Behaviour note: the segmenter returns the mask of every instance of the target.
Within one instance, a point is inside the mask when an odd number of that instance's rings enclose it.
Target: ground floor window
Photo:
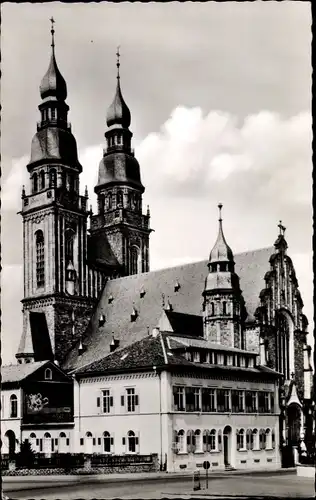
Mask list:
[[[127,436],[127,440],[128,452],[131,453],[136,453],[137,449],[138,451],[139,440],[134,431],[129,431]]]

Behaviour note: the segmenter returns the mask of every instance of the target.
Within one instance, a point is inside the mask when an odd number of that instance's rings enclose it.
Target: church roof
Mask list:
[[[38,369],[43,366],[49,362],[47,360],[43,361],[28,363],[19,364],[5,365],[1,367],[1,384],[12,382],[18,382],[23,380],[33,373]]]
[[[81,173],[83,167],[79,164],[76,140],[70,131],[54,126],[44,128],[38,131],[33,138],[31,148],[31,155],[30,164],[40,162],[44,162],[48,160],[56,160],[61,161],[74,167],[77,167]]]
[[[176,312],[174,311],[165,310],[165,313],[170,323],[171,329],[172,327],[172,332],[177,333],[184,335],[188,335],[203,336],[203,320],[202,316]]]
[[[82,340],[85,347],[85,352],[79,356],[77,345],[68,355],[64,363],[65,368],[76,368],[93,362],[109,354],[109,348],[112,336],[119,340],[121,348],[131,344],[147,336],[149,331],[158,326],[159,320],[163,311],[162,296],[169,297],[174,311],[189,314],[202,316],[202,294],[206,277],[208,272],[207,261],[200,261],[179,266],[135,275],[108,281],[106,284],[86,332]],[[240,283],[245,301],[248,314],[248,321],[254,320],[254,313],[259,304],[259,296],[261,289],[265,287],[264,276],[269,267],[269,257],[274,252],[274,248],[264,248],[235,255],[235,270],[240,278]],[[102,313],[106,320],[100,327],[99,320]],[[134,307],[137,312],[136,316],[131,316]]]
[[[140,169],[138,161],[130,152],[116,151],[105,155],[100,162],[99,167],[97,189],[101,186],[120,183],[123,184],[130,184],[144,191],[144,188],[141,182]]]

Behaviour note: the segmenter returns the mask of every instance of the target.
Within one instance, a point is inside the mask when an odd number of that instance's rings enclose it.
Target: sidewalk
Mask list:
[[[7,486],[4,490],[9,491],[21,491],[29,488],[32,483],[32,489],[41,488],[45,485],[45,487],[56,487],[56,483],[61,483],[64,485],[76,483],[86,484],[99,482],[110,483],[115,483],[123,481],[143,481],[152,480],[157,481],[161,480],[165,481],[182,478],[192,478],[194,471],[188,471],[184,472],[180,471],[178,472],[136,473],[105,474],[83,475],[58,475],[26,476],[2,476],[2,483]],[[230,471],[221,471],[209,473],[209,478],[212,479],[230,476],[254,475],[289,474],[296,474],[296,468],[286,469],[270,469],[259,470],[254,469]],[[206,473],[203,469],[201,476]]]

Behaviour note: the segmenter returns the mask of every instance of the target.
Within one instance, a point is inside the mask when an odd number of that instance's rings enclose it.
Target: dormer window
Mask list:
[[[144,288],[142,288],[140,292],[140,298],[143,298],[145,296],[146,292]]]
[[[211,302],[210,307],[211,316],[214,316],[215,314],[215,306],[214,302]]]
[[[106,320],[106,318],[104,314],[102,312],[99,319],[99,326],[103,326],[105,324]]]
[[[108,303],[111,304],[113,302],[114,298],[111,293],[110,296],[108,298]]]
[[[180,287],[180,285],[178,281],[177,280],[174,286],[174,290],[175,292],[179,291]]]
[[[134,306],[131,313],[131,320],[132,322],[136,321],[138,314],[136,309],[135,308]]]
[[[44,379],[47,380],[52,380],[52,370],[50,368],[46,368],[44,374]]]

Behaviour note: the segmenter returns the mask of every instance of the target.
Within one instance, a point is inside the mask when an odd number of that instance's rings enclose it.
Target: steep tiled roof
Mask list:
[[[206,277],[208,272],[207,260],[174,267],[130,276],[108,281],[103,291],[99,302],[83,340],[86,351],[79,357],[77,345],[68,356],[64,364],[64,368],[76,368],[93,362],[109,354],[109,345],[113,335],[120,340],[120,347],[128,345],[148,335],[148,331],[157,326],[163,310],[163,303],[162,296],[169,297],[174,311],[195,315],[202,315],[202,294]],[[259,294],[261,290],[265,286],[264,275],[270,267],[269,260],[274,248],[268,248],[235,255],[235,269],[240,278],[240,284],[245,301],[249,320],[254,319],[254,313],[259,303]],[[106,320],[104,324],[99,327],[99,319],[101,314],[105,314]],[[134,306],[137,312],[137,317],[135,321],[131,321],[131,314]],[[181,286],[176,292],[176,284]]]
[[[107,238],[103,231],[99,233],[93,233],[88,236],[88,262],[95,263],[104,266],[109,267],[113,267],[117,268],[120,267],[118,261],[114,255]]]
[[[1,384],[12,382],[18,382],[23,380],[27,377],[33,373],[38,369],[47,363],[47,361],[38,361],[40,362],[27,363],[19,364],[5,365],[1,367]]]
[[[172,348],[180,348],[180,345],[183,349],[186,346],[190,347],[206,349],[229,352],[250,354],[254,355],[254,353],[240,349],[210,342],[205,339],[182,337],[176,336],[172,337],[178,344],[178,346]]]

